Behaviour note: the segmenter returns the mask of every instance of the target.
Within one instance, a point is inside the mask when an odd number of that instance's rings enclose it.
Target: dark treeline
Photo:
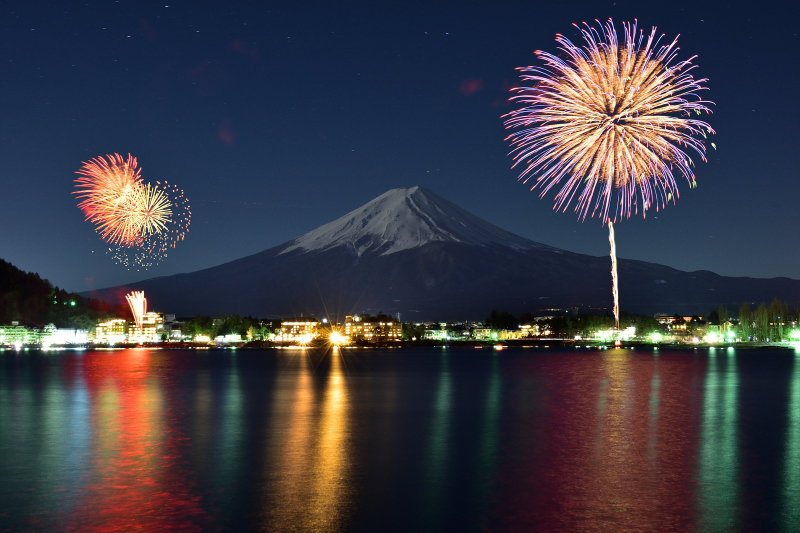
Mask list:
[[[486,326],[496,330],[510,330],[515,329],[524,324],[539,324],[540,331],[549,330],[556,336],[573,337],[577,335],[585,336],[597,331],[612,329],[614,325],[614,318],[608,314],[602,315],[591,314],[568,316],[558,313],[552,317],[540,318],[531,313],[525,313],[518,317],[506,312],[500,312],[493,310],[485,321]],[[636,327],[637,333],[646,333],[664,330],[654,317],[645,315],[625,314],[620,315],[620,328],[624,329],[631,326]]]
[[[125,306],[112,306],[94,299],[83,298],[75,293],[70,293],[52,285],[48,280],[40,278],[39,274],[26,272],[5,261],[0,258],[0,325],[8,325],[13,321],[17,321],[22,325],[40,327],[51,322],[60,328],[92,329],[98,320],[105,317],[124,316]]]
[[[182,327],[182,333],[188,336],[205,335],[214,338],[221,335],[237,334],[245,338],[264,338],[280,329],[280,322],[263,322],[256,318],[249,316],[242,317],[237,314],[222,314],[213,318],[208,316],[200,315],[194,317],[185,322]]]
[[[800,308],[790,308],[787,303],[775,298],[769,306],[764,302],[760,303],[755,309],[751,309],[749,303],[743,303],[739,310],[739,320],[740,338],[749,339],[762,342],[788,340],[791,333],[800,318]]]

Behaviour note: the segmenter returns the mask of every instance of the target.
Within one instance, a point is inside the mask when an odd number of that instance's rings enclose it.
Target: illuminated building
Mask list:
[[[351,340],[363,340],[371,342],[390,342],[401,341],[402,337],[402,326],[400,321],[385,315],[379,315],[379,317],[365,316],[346,316],[344,326],[344,336]],[[446,335],[446,331],[442,330],[442,333]]]
[[[0,345],[32,344],[38,341],[40,336],[38,331],[21,326],[16,322],[12,322],[12,325],[8,326],[0,326]]]
[[[225,334],[227,335],[222,335],[215,337],[214,341],[218,343],[228,344],[233,343],[239,343],[243,341],[243,340],[240,334]]]
[[[141,318],[141,329],[140,338],[146,342],[155,342],[159,341],[163,332],[164,318],[163,313],[147,312]]]
[[[520,339],[539,335],[539,327],[537,323],[533,325],[522,325],[518,330],[503,330],[499,331],[498,338],[503,340]]]
[[[46,345],[86,344],[88,341],[86,330],[70,329],[57,328],[52,323],[45,326],[41,335],[41,344]]]
[[[306,343],[316,338],[319,321],[313,318],[293,317],[282,322],[279,336],[277,340],[285,342],[297,342]]]
[[[446,330],[438,329],[425,329],[425,340],[447,340],[447,334]]]
[[[485,327],[474,327],[472,333],[472,337],[475,339],[487,339],[491,337],[491,328]]]
[[[98,324],[95,331],[95,343],[106,343],[111,344],[124,342],[127,338],[128,325],[126,319],[112,319],[105,322],[99,323]]]

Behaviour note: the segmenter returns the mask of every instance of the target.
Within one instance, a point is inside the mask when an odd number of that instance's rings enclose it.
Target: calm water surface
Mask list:
[[[800,531],[800,355],[790,350],[613,350],[521,348],[498,352],[472,349],[410,348],[394,350],[239,350],[179,351],[142,349],[89,352],[0,352],[0,531],[531,531]]]

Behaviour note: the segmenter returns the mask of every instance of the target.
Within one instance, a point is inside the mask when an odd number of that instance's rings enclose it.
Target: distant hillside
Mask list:
[[[612,310],[609,256],[595,257],[561,250],[520,237],[493,225],[428,190],[416,187],[391,190],[349,213],[302,236],[265,251],[201,271],[151,279],[85,294],[108,301],[118,302],[128,290],[145,290],[150,308],[183,316],[202,314],[236,313],[264,317],[310,315],[340,320],[353,313],[400,313],[404,321],[483,319],[494,308],[518,315],[530,311],[551,314],[555,309],[578,308],[589,313]],[[707,271],[685,272],[666,266],[621,258],[619,262],[621,310],[648,315],[659,312],[703,315],[723,304],[735,310],[744,302],[768,302],[777,297],[793,306],[800,304],[800,281],[786,278],[763,279],[721,276]]]
[[[71,293],[53,286],[48,280],[41,278],[38,274],[24,271],[4,260],[0,259],[0,325],[7,325],[14,321],[30,326],[41,326],[48,323],[53,323],[59,327],[76,327],[85,329],[93,326],[97,318],[103,315],[124,312],[124,308],[114,308],[96,300],[84,298],[75,293]]]

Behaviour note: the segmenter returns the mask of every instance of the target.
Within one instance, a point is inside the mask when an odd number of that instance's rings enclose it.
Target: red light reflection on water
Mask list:
[[[699,423],[696,410],[690,408],[692,401],[690,387],[691,361],[660,366],[657,358],[636,358],[626,349],[581,355],[580,365],[572,365],[563,357],[546,362],[548,379],[510,392],[509,399],[520,419],[503,421],[508,438],[494,513],[500,529],[554,531],[634,531],[691,530],[696,521],[692,495],[695,490],[695,464]],[[541,398],[531,397],[531,389],[540,391]]]
[[[193,478],[180,459],[187,444],[187,437],[169,427],[169,419],[162,384],[151,368],[151,353],[143,348],[105,354],[97,353],[85,359],[85,381],[90,400],[92,430],[89,461],[91,465],[84,492],[76,498],[78,505],[57,525],[59,530],[100,531],[196,531],[209,528],[210,518],[200,505],[200,497],[185,480]]]

